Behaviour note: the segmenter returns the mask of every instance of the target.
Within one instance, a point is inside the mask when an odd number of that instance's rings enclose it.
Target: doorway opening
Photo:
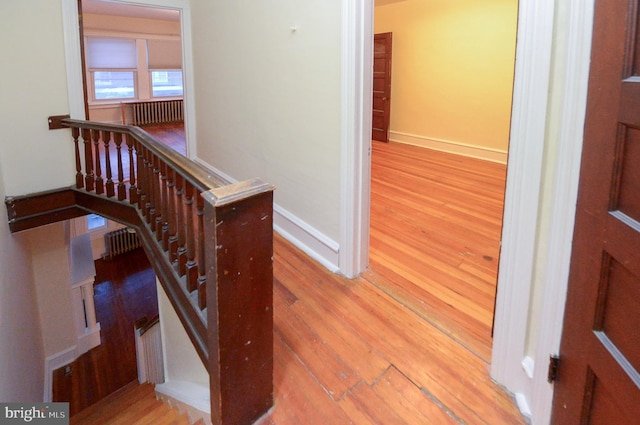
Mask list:
[[[492,335],[506,177],[506,165],[512,94],[518,4],[472,5],[462,8],[445,5],[430,6],[403,2],[376,1],[374,25],[374,33],[393,32],[393,41],[390,143],[372,141],[370,255],[370,281],[488,363],[491,359]]]
[[[168,9],[145,5],[141,6],[97,0],[80,0],[79,5],[82,16],[81,43],[85,112],[88,119],[106,123],[140,125],[173,123],[184,120],[183,100],[185,81],[183,69],[181,11],[174,9]]]

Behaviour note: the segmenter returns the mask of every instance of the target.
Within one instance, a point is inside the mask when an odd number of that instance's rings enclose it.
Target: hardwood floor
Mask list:
[[[186,414],[181,414],[178,410],[155,398],[154,386],[150,384],[138,384],[138,382],[132,382],[89,408],[74,416],[70,420],[70,425],[189,425],[190,421]],[[202,425],[204,421],[200,420],[193,425]]]
[[[389,295],[364,277],[348,280],[328,271],[277,235],[274,243],[275,409],[260,424],[348,424],[525,424],[511,398],[490,380],[488,364],[441,330]]]
[[[365,278],[451,337],[486,362],[490,362],[491,348],[491,332],[494,311],[506,169],[503,165],[397,143],[383,143],[374,141],[372,155],[370,269],[364,274]]]
[[[137,379],[137,369],[135,353],[134,322],[144,317],[151,318],[158,314],[156,280],[143,249],[137,249],[129,253],[115,257],[112,261],[96,260],[96,280],[94,286],[94,299],[96,310],[96,317],[101,327],[101,345],[87,352],[71,364],[70,374],[64,367],[53,372],[53,401],[70,401],[70,412],[72,416],[127,384]]]
[[[186,155],[186,149],[184,125],[183,123],[173,123],[171,124],[165,124],[153,126],[148,126],[142,127],[143,129],[182,155]]]
[[[283,425],[294,424],[525,424],[510,396],[489,378],[490,333],[493,310],[504,180],[504,167],[421,149],[374,142],[372,174],[371,267],[359,278],[348,280],[330,272],[276,234],[274,238],[274,387],[275,407],[258,423]]]

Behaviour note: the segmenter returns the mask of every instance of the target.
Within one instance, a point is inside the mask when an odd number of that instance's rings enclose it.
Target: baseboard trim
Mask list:
[[[444,152],[485,160],[502,164],[506,164],[508,155],[507,151],[466,144],[452,141],[429,138],[422,136],[398,132],[390,131],[389,139],[394,142],[423,147]]]
[[[339,263],[340,244],[327,236],[285,209],[274,203],[274,230],[305,253],[331,271],[337,274],[340,270]],[[237,183],[237,180],[197,157],[193,160],[216,174],[233,183]]]
[[[274,229],[281,235],[312,258],[334,273],[339,272],[339,244],[281,207],[274,205]]]
[[[76,349],[76,358],[101,344],[101,330],[100,323],[98,322],[94,331],[86,333],[78,338]]]
[[[155,386],[156,398],[178,409],[179,413],[186,413],[191,424],[201,420],[207,425],[211,425],[210,402],[210,391],[208,387],[194,383],[185,381],[169,381]]]
[[[44,373],[45,373],[44,380],[44,389],[43,402],[47,403],[52,402],[53,381],[53,377],[52,375],[53,371],[59,368],[71,363],[77,359],[77,346],[74,346],[45,358]]]

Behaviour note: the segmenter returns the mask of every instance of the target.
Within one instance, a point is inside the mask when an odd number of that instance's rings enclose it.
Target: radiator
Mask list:
[[[138,379],[140,384],[147,382],[154,384],[160,384],[164,382],[164,366],[161,333],[159,323],[156,319],[151,321],[135,324],[135,339]]]
[[[140,102],[129,102],[125,103],[131,108],[131,120],[130,124],[138,126],[163,124],[179,122],[183,122],[183,100],[177,100],[152,101]]]
[[[106,248],[105,258],[111,259],[117,255],[130,251],[141,246],[137,235],[133,229],[129,228],[124,228],[105,234],[105,250]]]

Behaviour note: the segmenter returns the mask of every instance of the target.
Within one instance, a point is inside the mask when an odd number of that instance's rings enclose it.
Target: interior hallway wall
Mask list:
[[[28,240],[25,234],[10,235],[7,221],[3,217],[0,221],[0,342],[0,402],[36,402],[42,400],[44,371],[44,353],[34,281],[30,265],[30,253],[28,247]],[[4,182],[0,177],[0,199],[5,198]],[[0,176],[4,159],[0,156]]]
[[[277,4],[249,1],[191,0],[197,134],[196,157],[237,180],[259,177],[276,187],[275,204],[333,241],[339,240],[340,153],[341,145],[341,3],[322,0],[297,1],[285,0]]]
[[[63,37],[61,2],[46,0],[27,0],[19,2],[7,1],[0,2],[0,38],[11,41],[3,44],[3,64],[0,69],[0,126],[4,130],[0,147],[0,198],[70,185],[73,181],[73,152],[69,131],[49,132],[47,121],[49,115],[64,114],[69,112]],[[36,290],[37,283],[32,272],[31,254],[28,235],[24,234],[11,235],[8,230],[6,209],[2,207],[4,219],[0,223],[0,342],[0,401],[41,401],[43,397],[45,351],[42,337]]]

